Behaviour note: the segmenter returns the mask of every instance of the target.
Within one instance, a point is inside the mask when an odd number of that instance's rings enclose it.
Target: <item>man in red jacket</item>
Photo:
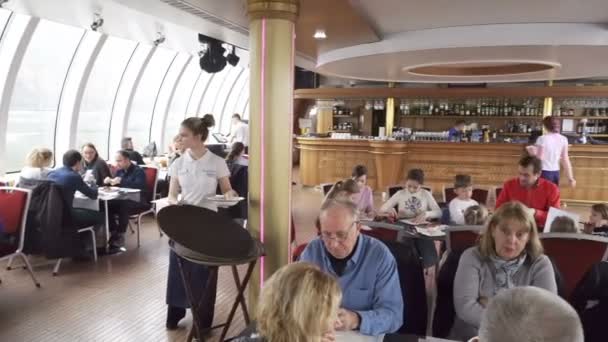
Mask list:
[[[542,169],[542,163],[540,159],[530,156],[525,156],[519,162],[519,177],[510,180],[504,183],[503,188],[496,202],[496,209],[506,202],[515,201],[519,201],[534,210],[534,217],[539,228],[544,226],[547,216],[550,207],[560,208],[560,197],[559,188],[554,184],[540,177]]]

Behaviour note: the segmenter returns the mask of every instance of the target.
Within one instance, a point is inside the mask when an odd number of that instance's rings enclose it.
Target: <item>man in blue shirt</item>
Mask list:
[[[467,123],[463,120],[458,120],[455,125],[455,126],[449,129],[448,134],[448,140],[451,141],[460,142],[463,133],[465,128],[465,123]]]
[[[73,208],[73,203],[75,192],[78,191],[92,199],[97,199],[98,194],[98,190],[96,186],[89,187],[83,180],[80,174],[82,167],[82,157],[79,151],[73,150],[68,150],[63,157],[63,167],[54,170],[49,173],[48,179],[56,183],[62,188],[65,204],[71,208],[72,219],[77,228],[82,228],[99,225],[103,224],[104,218],[102,212],[79,208]]]
[[[141,190],[140,196],[141,200],[145,199],[146,177],[144,170],[140,167],[131,161],[129,151],[121,150],[116,153],[115,161],[118,168],[115,178],[108,178],[104,179],[104,184],[124,188],[137,189]],[[109,202],[109,214],[110,222],[109,226],[111,234],[109,242],[111,248],[116,249],[120,249],[124,247],[124,234],[127,228],[130,214],[142,205],[140,203],[128,200],[114,200]]]
[[[347,201],[331,200],[322,205],[320,219],[321,236],[310,242],[299,260],[316,264],[323,270],[337,277],[343,292],[342,307],[339,312],[340,330],[358,330],[365,335],[379,335],[396,331],[403,325],[403,301],[396,261],[387,247],[379,240],[360,234],[360,225],[357,220],[358,214],[356,205]]]

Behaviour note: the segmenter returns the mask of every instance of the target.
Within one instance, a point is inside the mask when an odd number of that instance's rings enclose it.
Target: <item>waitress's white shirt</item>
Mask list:
[[[215,203],[206,199],[215,195],[218,184],[218,179],[225,177],[229,177],[230,173],[226,164],[225,160],[208,151],[200,158],[196,160],[192,158],[190,150],[187,150],[181,157],[174,161],[170,170],[170,177],[177,177],[181,190],[181,202],[188,204],[203,207],[217,212],[217,207]]]

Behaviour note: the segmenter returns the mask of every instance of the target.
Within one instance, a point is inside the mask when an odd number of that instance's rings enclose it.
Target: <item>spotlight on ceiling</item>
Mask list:
[[[227,61],[230,65],[235,66],[237,65],[240,59],[241,58],[237,56],[235,51],[237,47],[233,46],[232,48],[232,52],[226,56]]]
[[[102,27],[104,23],[104,20],[99,13],[95,13],[94,16],[94,20],[90,27],[92,31],[98,31],[98,29]],[[7,0],[0,0],[1,1],[9,1]]]
[[[321,29],[317,29],[314,35],[312,36],[316,39],[320,39],[319,40],[328,38],[325,32],[325,30]]]
[[[224,69],[227,63],[227,57],[223,56],[226,50],[223,46],[223,42],[220,41],[202,34],[199,34],[198,37],[199,42],[205,46],[204,50],[202,52],[202,56],[199,52],[200,60],[199,62],[201,69],[209,73],[215,73],[219,72]],[[238,56],[237,61],[238,63]]]
[[[159,46],[161,44],[165,42],[166,38],[162,32],[157,32],[157,39],[154,40],[153,43],[155,46]]]

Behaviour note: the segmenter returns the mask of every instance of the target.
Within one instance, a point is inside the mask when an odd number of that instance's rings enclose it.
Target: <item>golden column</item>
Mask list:
[[[299,0],[247,0],[250,23],[250,109],[249,216],[248,223],[250,231],[265,244],[266,256],[260,260],[249,285],[249,296],[252,312],[255,308],[260,289],[266,279],[280,267],[289,262],[290,247],[292,151],[294,66],[295,42],[295,23],[299,9]]]
[[[392,130],[395,124],[395,100],[393,97],[389,97],[386,101],[386,125],[385,123],[386,130],[386,134],[388,137],[392,136]],[[395,84],[393,82],[389,82],[388,87],[390,88],[394,88]]]
[[[553,101],[552,97],[547,97],[544,99],[543,114],[543,119],[548,116],[552,116],[553,105]],[[547,82],[547,87],[552,87],[553,85],[553,81],[551,80]],[[547,133],[546,129],[543,124],[542,129],[543,133]]]
[[[323,100],[317,100],[316,104],[317,108],[317,123],[316,127],[317,133],[327,133],[333,130],[333,101]]]

